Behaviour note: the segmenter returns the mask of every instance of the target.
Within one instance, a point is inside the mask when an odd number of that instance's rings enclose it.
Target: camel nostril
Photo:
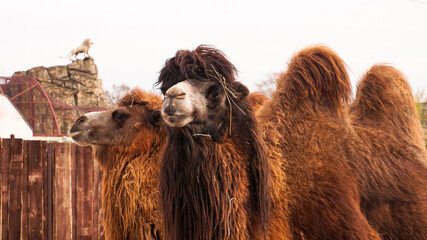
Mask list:
[[[174,111],[173,106],[172,108],[169,104],[169,106],[165,107],[164,112],[168,115],[173,115],[173,109]]]

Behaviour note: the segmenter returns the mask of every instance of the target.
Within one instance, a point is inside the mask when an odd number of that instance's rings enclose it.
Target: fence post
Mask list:
[[[29,185],[28,178],[28,141],[22,141],[22,159],[21,157],[22,164],[21,181],[22,179],[21,205],[21,240],[28,240],[29,238],[29,228],[28,226],[29,212],[28,189],[29,191],[28,183]]]
[[[53,200],[54,206],[53,219],[54,239],[68,240],[72,240],[72,199],[71,188],[72,184],[71,179],[71,168],[70,145],[69,143],[53,143],[54,149],[54,163]]]
[[[11,139],[1,139],[1,167],[2,165],[1,172],[1,232],[2,240],[8,239],[9,234],[8,211],[9,206],[8,205],[8,196],[9,198],[8,189],[8,179],[9,171],[10,149],[10,145]]]
[[[45,152],[45,147],[43,148],[42,142],[38,141],[29,141],[28,144],[28,212],[28,219],[29,239],[47,239],[43,237],[45,229],[43,227],[46,219],[42,217],[46,215],[43,214],[44,207],[43,204],[46,199],[44,196],[43,164],[46,159]]]
[[[9,239],[12,240],[21,239],[21,217],[22,206],[21,197],[23,170],[23,146],[22,139],[12,139],[10,146],[11,152],[10,156],[9,171],[8,187],[9,191],[9,203],[8,201],[9,208],[8,219],[9,235]]]

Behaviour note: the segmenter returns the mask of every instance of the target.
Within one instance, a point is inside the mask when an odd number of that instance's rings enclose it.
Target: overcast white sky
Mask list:
[[[267,79],[270,74],[284,70],[291,56],[303,47],[321,42],[334,49],[349,66],[353,85],[371,65],[381,62],[390,63],[405,73],[414,91],[427,87],[427,0],[359,0],[355,1],[335,0],[302,0],[286,1],[222,0],[210,1],[194,0],[118,1],[91,1],[87,0],[57,1],[50,0],[34,1],[9,0],[0,2],[0,76],[11,75],[14,71],[27,70],[36,66],[68,65],[69,60],[60,58],[79,45],[86,37],[95,41],[89,53],[94,57],[105,89],[109,89],[114,84],[126,83],[131,86],[139,86],[145,89],[152,89],[165,60],[173,56],[178,49],[193,49],[200,44],[211,44],[222,50],[236,66],[240,72],[239,79],[252,90],[256,90],[255,83]]]

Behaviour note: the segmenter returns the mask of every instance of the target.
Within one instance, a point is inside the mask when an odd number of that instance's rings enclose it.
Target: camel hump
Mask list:
[[[381,113],[385,113],[399,111],[415,110],[414,101],[411,88],[409,84],[401,72],[392,66],[382,64],[378,64],[371,67],[362,78],[357,87],[355,103],[363,107],[365,111]]]
[[[362,78],[358,85],[356,93],[356,98],[350,109],[350,116],[354,122],[378,128],[385,128],[388,132],[393,131],[397,133],[403,134],[413,139],[419,144],[423,145],[423,133],[418,114],[417,113],[411,87],[402,72],[391,66],[383,64],[378,64],[371,67]]]
[[[328,47],[320,45],[316,45],[302,50],[292,57],[286,73],[282,74],[277,81],[277,90],[284,89],[289,97],[299,101],[307,99],[317,105],[322,105],[332,109],[340,115],[343,111],[343,106],[349,102],[351,98],[351,84],[346,69],[346,65],[342,59],[333,50]]]

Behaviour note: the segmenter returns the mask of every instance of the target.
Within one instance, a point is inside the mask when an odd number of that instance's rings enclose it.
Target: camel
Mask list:
[[[106,239],[163,239],[162,226],[160,219],[157,185],[158,167],[162,146],[164,145],[166,133],[160,115],[161,99],[157,94],[148,93],[138,89],[134,89],[120,100],[116,109],[108,111],[88,113],[78,118],[70,131],[70,135],[80,145],[92,145],[95,151],[95,157],[103,170],[102,195],[103,224]]]
[[[168,138],[161,160],[159,178],[160,203],[166,238],[171,240],[194,239],[202,240],[215,239],[262,239],[266,234],[270,204],[269,175],[269,168],[263,145],[259,136],[253,110],[247,97],[249,91],[247,87],[235,80],[236,69],[219,50],[206,46],[201,46],[193,51],[182,50],[177,52],[176,56],[168,60],[160,73],[158,83],[164,96],[162,115],[167,125]],[[201,88],[193,89],[193,85]]]
[[[306,48],[294,55],[288,65],[288,69],[277,77],[276,82],[277,86],[271,100],[264,104],[260,109],[257,117],[265,144],[271,169],[272,206],[270,232],[270,236],[278,236],[281,232],[287,235],[279,238],[272,237],[269,239],[380,239],[379,235],[370,225],[360,209],[360,198],[357,179],[349,163],[358,159],[349,158],[343,146],[347,144],[343,138],[349,125],[345,110],[351,96],[351,85],[349,81],[343,60],[332,50],[324,46],[319,45]]]
[[[375,65],[366,73],[358,85],[355,101],[351,105],[349,110],[351,123],[353,126],[352,145],[358,147],[349,149],[348,153],[354,156],[359,161],[353,162],[353,169],[359,179],[361,196],[361,207],[369,222],[381,235],[383,239],[427,239],[427,155],[422,136],[422,130],[419,118],[417,114],[410,86],[400,71],[390,66],[384,65]]]
[[[348,160],[353,182],[355,181],[358,187],[361,211],[367,219],[370,226],[384,239],[427,239],[427,212],[425,187],[427,183],[426,155],[422,140],[420,123],[414,107],[413,99],[409,85],[400,72],[388,66],[376,65],[367,72],[358,87],[356,100],[352,103],[348,114],[344,105],[348,100],[349,94],[341,96],[342,102],[331,102],[332,110],[341,109],[336,115],[342,118],[341,124],[335,117],[330,118],[335,134],[339,137],[329,151],[341,152]],[[305,72],[300,70],[309,67],[306,62],[291,61],[288,71],[277,79],[277,89],[272,101],[260,109],[260,126],[264,129],[267,149],[272,149],[269,144],[278,145],[282,142],[284,147],[297,141],[275,136],[274,132],[288,132],[299,140],[306,129],[298,126],[304,122],[300,119],[291,117],[299,112],[306,112],[310,107],[319,113],[315,120],[325,122],[326,113],[324,103],[328,104],[326,97],[317,94],[333,95],[334,88],[323,88],[328,86],[323,82],[314,83],[301,81],[292,86],[292,78],[301,79],[312,76],[318,80],[322,79],[321,75],[337,74],[346,75],[344,68],[319,72]],[[296,165],[289,163],[283,168],[291,172],[283,176],[272,171],[273,175],[288,179],[290,184],[303,177],[288,178],[293,175],[292,169]],[[316,145],[310,148],[309,142],[315,141],[316,130],[310,130],[310,138],[305,140],[305,148],[315,149]],[[278,196],[287,193],[291,188],[279,192],[276,185],[277,181],[272,181],[272,189]],[[280,115],[277,106],[283,106],[294,101],[289,110]],[[280,159],[276,156],[286,156],[285,152],[270,152],[269,159]],[[326,66],[324,62],[318,59],[319,53],[314,50],[315,61],[321,66]],[[310,122],[314,122],[308,113],[298,114]],[[271,124],[273,119],[278,123],[288,121],[293,124]],[[317,89],[302,90],[300,86],[316,87]],[[307,97],[319,105],[311,103],[305,104]],[[273,220],[277,210],[273,207],[271,215]],[[298,214],[295,219],[300,223],[302,215]],[[293,190],[301,194],[300,185]],[[294,127],[285,129],[276,126],[289,126]],[[287,154],[296,148],[285,149]],[[274,207],[277,198],[272,196]],[[271,225],[270,230],[279,229]],[[302,54],[302,59],[310,57]],[[303,235],[310,240],[312,236]],[[302,163],[301,154],[298,162]],[[298,230],[291,235],[298,235]],[[279,116],[272,117],[273,112]],[[333,134],[332,130],[327,134]]]
[[[314,47],[303,50],[292,59],[287,72],[279,76],[277,91],[258,111],[259,127],[248,98],[248,88],[236,80],[236,70],[221,51],[209,46],[202,45],[192,51],[182,49],[166,62],[160,73],[158,83],[163,94],[162,117],[167,125],[168,139],[161,160],[159,178],[160,201],[166,239],[381,239],[361,212],[358,186],[347,157],[340,145],[341,132],[348,124],[344,115],[344,107],[349,98],[350,86],[343,62],[333,51],[325,47]]]

